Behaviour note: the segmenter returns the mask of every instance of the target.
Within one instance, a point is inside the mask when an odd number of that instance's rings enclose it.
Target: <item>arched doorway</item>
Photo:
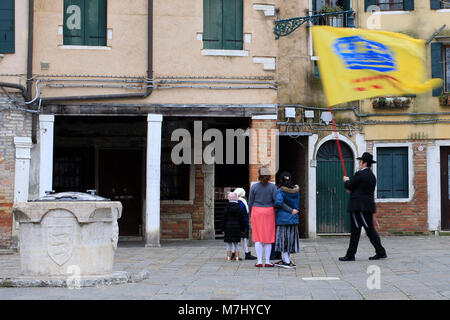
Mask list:
[[[349,195],[344,188],[342,167],[339,158],[338,148],[335,140],[330,140],[321,145],[316,156],[317,163],[316,178],[316,189],[317,227],[317,233],[350,233],[350,223],[347,212],[347,206],[349,199]],[[347,173],[350,177],[354,169],[354,156],[350,147],[341,141],[340,143]]]

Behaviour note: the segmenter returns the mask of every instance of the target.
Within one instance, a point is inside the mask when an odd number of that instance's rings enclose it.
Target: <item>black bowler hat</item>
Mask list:
[[[375,163],[377,162],[373,160],[373,156],[369,153],[368,152],[364,152],[361,157],[356,158],[359,160],[361,160],[366,163]]]

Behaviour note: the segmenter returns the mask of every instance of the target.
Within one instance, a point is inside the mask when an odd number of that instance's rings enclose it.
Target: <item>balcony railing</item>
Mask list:
[[[354,27],[353,16],[353,11],[349,10],[351,11],[347,11],[331,13],[328,15],[321,14],[321,12],[313,12],[312,15],[314,18],[310,19],[313,25],[326,25],[336,27],[350,27]]]
[[[274,32],[277,40],[280,37],[289,35],[290,34],[306,22],[310,22],[314,25],[327,25],[337,27],[355,27],[354,23],[353,10],[349,10],[345,11],[336,12],[328,13],[313,13],[308,16],[293,18],[276,20],[275,24]]]

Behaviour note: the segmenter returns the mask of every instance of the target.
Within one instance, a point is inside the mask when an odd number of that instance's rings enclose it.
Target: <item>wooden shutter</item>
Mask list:
[[[222,49],[222,0],[203,0],[203,47],[206,49]]]
[[[86,4],[85,11],[85,44],[91,46],[106,46],[106,0],[89,0],[84,4]]]
[[[224,0],[223,3],[223,49],[238,50],[242,50],[243,46],[243,0]]]
[[[63,32],[63,45],[85,45],[85,20],[84,16],[85,10],[85,0],[64,0],[64,6],[63,25],[64,23]]]
[[[441,0],[430,0],[430,8],[433,9],[441,9]]]
[[[377,198],[408,198],[409,193],[408,158],[408,147],[399,147],[397,148],[377,148]]]
[[[365,11],[367,11],[370,6],[375,5],[375,6],[377,5],[377,1],[375,0],[365,0]]]
[[[15,53],[15,25],[14,0],[0,0],[0,53]]]
[[[401,148],[392,148],[393,157],[393,173],[392,171],[393,179],[393,188],[392,186],[393,194],[393,198],[408,198],[409,191],[408,176],[408,149],[405,147]]]
[[[432,43],[431,44],[431,50],[432,78],[439,78],[444,80],[443,67],[443,48],[442,43],[434,42]],[[443,91],[443,86],[436,88],[432,91],[433,96],[441,96]]]
[[[404,0],[404,10],[410,11],[414,10],[414,0]]]
[[[350,2],[350,0],[344,0],[343,5],[343,10],[346,11],[351,9]]]

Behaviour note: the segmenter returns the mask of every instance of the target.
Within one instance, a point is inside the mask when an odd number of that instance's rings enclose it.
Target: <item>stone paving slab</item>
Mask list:
[[[226,251],[223,240],[199,241],[164,241],[160,248],[146,248],[140,243],[120,243],[116,253],[114,271],[136,275],[134,281],[113,285],[99,283],[91,287],[78,289],[60,288],[5,288],[0,286],[0,300],[38,299],[109,299],[196,300],[388,300],[450,300],[450,237],[420,236],[416,237],[383,237],[382,241],[388,253],[388,259],[369,261],[368,257],[374,254],[373,249],[366,237],[362,237],[355,262],[339,262],[338,257],[345,254],[348,244],[348,238],[301,239],[301,252],[291,255],[297,266],[293,271],[279,268],[254,268],[255,261],[225,261]],[[0,279],[20,279],[20,256],[16,253],[0,255]],[[368,268],[377,266],[380,273],[380,288],[368,288],[368,280],[374,273],[368,273]],[[329,276],[336,280],[326,280]],[[143,274],[148,276],[139,278]]]

